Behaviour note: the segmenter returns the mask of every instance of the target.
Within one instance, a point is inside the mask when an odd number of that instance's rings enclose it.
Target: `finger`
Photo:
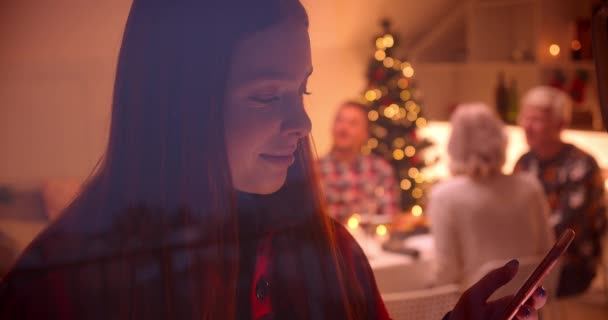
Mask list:
[[[546,304],[547,300],[547,295],[546,290],[542,287],[538,287],[535,291],[531,298],[527,300],[525,304],[537,310],[541,308]]]
[[[467,290],[467,295],[470,295],[474,299],[478,301],[485,302],[496,290],[510,281],[514,277],[518,270],[519,262],[515,259],[509,262],[502,267],[491,271]]]
[[[504,313],[507,307],[511,302],[514,296],[513,295],[509,295],[490,302],[487,304],[488,310],[489,308],[488,313],[493,316],[488,318],[492,319],[498,319],[503,316]]]
[[[516,318],[520,320],[536,320],[538,319],[538,315],[536,311],[531,306],[523,305],[522,305],[516,315]]]

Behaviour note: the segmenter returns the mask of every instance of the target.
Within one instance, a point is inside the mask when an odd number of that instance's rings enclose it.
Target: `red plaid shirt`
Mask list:
[[[399,193],[398,188],[392,167],[386,160],[374,155],[362,155],[350,164],[338,161],[330,154],[320,159],[320,173],[329,214],[337,220],[343,222],[354,213],[365,215],[393,215],[399,211]]]

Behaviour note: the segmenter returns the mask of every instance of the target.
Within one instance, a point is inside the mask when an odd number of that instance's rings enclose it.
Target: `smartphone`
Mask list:
[[[568,229],[563,232],[553,247],[547,254],[519,290],[506,308],[502,319],[509,320],[515,316],[519,309],[532,295],[541,282],[549,273],[556,264],[559,258],[564,254],[574,238],[575,233],[572,229]]]

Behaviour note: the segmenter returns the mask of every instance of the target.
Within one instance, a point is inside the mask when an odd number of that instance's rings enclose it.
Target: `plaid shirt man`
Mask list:
[[[392,167],[383,159],[374,155],[361,155],[351,163],[345,163],[337,160],[330,154],[320,159],[320,169],[321,179],[326,197],[326,201],[328,208],[328,213],[337,220],[344,223],[352,214],[357,213],[364,215],[394,215],[399,209],[399,193]]]
[[[585,290],[595,275],[596,264],[601,256],[601,237],[606,229],[606,211],[604,196],[604,182],[598,164],[590,155],[570,144],[566,144],[554,158],[549,160],[539,160],[533,152],[526,153],[520,158],[515,167],[514,172],[529,172],[535,175],[544,187],[552,212],[550,219],[557,237],[567,228],[572,228],[577,234],[567,253],[562,268],[562,274],[558,291],[558,296],[565,296],[581,292]]]

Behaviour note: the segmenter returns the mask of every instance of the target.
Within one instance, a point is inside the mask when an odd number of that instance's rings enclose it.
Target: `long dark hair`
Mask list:
[[[194,319],[235,319],[237,309],[236,295],[239,270],[239,222],[237,193],[232,187],[224,136],[224,103],[228,70],[235,45],[248,34],[274,25],[285,19],[297,19],[307,25],[308,19],[303,6],[296,0],[274,0],[256,1],[238,0],[194,1],[134,0],[126,25],[116,75],[109,143],[102,161],[79,196],[56,223],[45,232],[40,241],[62,232],[67,225],[116,242],[127,271],[106,278],[105,288],[118,281],[124,284],[120,292],[128,292],[128,300],[116,302],[127,309],[125,317],[143,318],[150,307],[148,287],[136,285],[134,269],[151,257],[129,254],[128,244],[142,239],[158,245],[153,257],[160,265],[163,306],[157,306],[166,317],[175,318],[185,313]],[[275,194],[260,198],[266,211],[288,214],[284,219],[296,218],[297,223],[284,225],[290,232],[279,232],[273,244],[273,288],[281,298],[274,301],[278,317],[303,318],[315,317],[349,319],[368,317],[364,294],[354,271],[346,267],[345,257],[337,247],[333,224],[323,212],[310,140],[300,142],[296,154],[296,160],[289,170],[286,184]],[[198,248],[187,247],[186,254],[187,267],[176,273],[174,254],[166,245],[167,239],[174,239],[175,230],[195,230],[196,243],[205,245]],[[188,238],[183,231],[177,238]]]

